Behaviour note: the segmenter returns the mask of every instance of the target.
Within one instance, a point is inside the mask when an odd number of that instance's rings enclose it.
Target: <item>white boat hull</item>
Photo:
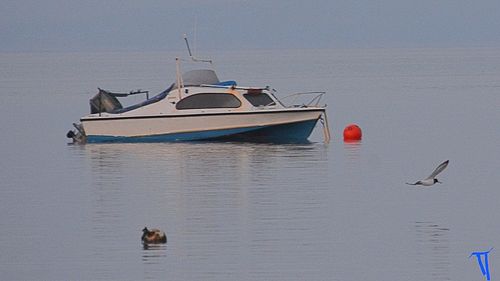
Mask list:
[[[237,140],[262,141],[278,141],[282,139],[288,141],[306,141],[319,118],[325,112],[324,108],[288,108],[276,110],[260,110],[241,112],[236,111],[220,112],[207,112],[190,114],[139,116],[98,116],[82,118],[81,120],[88,142],[139,142],[172,141],[202,140],[226,138]]]

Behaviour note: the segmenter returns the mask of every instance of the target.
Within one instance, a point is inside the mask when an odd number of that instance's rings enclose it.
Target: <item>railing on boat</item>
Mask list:
[[[305,107],[316,106],[320,106],[319,104],[322,98],[326,93],[327,92],[321,91],[311,91],[309,92],[304,92],[296,93],[286,96],[281,99],[283,101],[292,99],[291,100],[292,107]],[[296,104],[295,103],[300,97],[307,96],[312,96],[310,95],[314,95],[313,97],[308,103]]]
[[[145,94],[147,101],[149,98],[149,91],[139,89],[134,91],[131,91],[127,93],[112,92],[98,88],[99,91],[102,91],[116,97],[127,97],[133,95],[141,94]]]

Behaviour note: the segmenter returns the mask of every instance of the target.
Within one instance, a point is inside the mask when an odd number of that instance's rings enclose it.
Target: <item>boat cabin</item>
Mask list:
[[[149,99],[148,92],[139,90],[128,93],[115,93],[101,89],[90,101],[91,114],[99,114],[103,113],[120,114],[124,113],[150,105],[166,99],[169,104],[173,106],[172,110],[177,110],[181,111],[188,110],[219,109],[244,109],[244,110],[275,107],[281,105],[274,95],[270,93],[268,88],[256,88],[238,87],[236,81],[220,81],[213,70],[203,69],[186,72],[178,82],[172,84],[168,89]],[[147,94],[146,100],[140,103],[125,107],[121,103],[117,97],[125,97],[137,94]]]

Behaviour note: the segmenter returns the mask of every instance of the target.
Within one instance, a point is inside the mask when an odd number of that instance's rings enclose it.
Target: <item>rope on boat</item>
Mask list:
[[[328,124],[327,116],[326,111],[322,114],[322,115],[320,119],[321,122],[323,127],[324,143],[329,143],[331,139],[330,132]]]

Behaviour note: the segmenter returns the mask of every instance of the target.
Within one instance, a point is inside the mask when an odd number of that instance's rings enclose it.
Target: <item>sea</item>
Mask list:
[[[66,135],[73,123],[89,112],[89,99],[101,88],[118,92],[140,89],[159,94],[175,81],[176,66],[174,58],[185,56],[185,51],[140,52],[0,53],[0,280],[405,280],[496,280],[500,278],[500,83],[500,48],[409,48],[403,49],[310,49],[206,51],[198,56],[214,59],[213,65],[181,61],[182,72],[191,68],[214,68],[221,80],[236,80],[240,86],[270,86],[279,98],[298,92],[325,91],[321,104],[326,104],[332,140],[325,144],[320,123],[306,144],[291,144],[219,142],[193,142],[73,145]],[[166,231],[168,243],[145,249],[140,240],[144,226]],[[427,188],[404,184],[427,177],[445,159],[450,164],[437,178],[444,183]],[[343,129],[352,122],[360,127],[363,135],[360,142],[343,142]]]

